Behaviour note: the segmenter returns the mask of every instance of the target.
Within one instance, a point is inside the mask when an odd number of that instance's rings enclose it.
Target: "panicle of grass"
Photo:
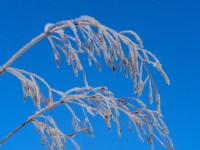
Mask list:
[[[78,68],[76,70],[77,64],[81,64],[78,54],[76,49],[80,49],[84,52],[88,54],[88,61],[90,65],[92,64],[91,60],[93,60],[100,71],[102,70],[100,64],[95,56],[95,52],[97,52],[97,56],[100,56],[101,51],[103,53],[106,64],[111,67],[115,71],[119,66],[114,64],[118,62],[118,58],[120,58],[120,67],[124,67],[124,73],[127,78],[129,73],[134,82],[134,92],[141,96],[142,92],[141,94],[142,88],[141,89],[142,82],[136,78],[142,79],[143,75],[142,70],[137,67],[145,65],[147,63],[151,64],[157,68],[161,73],[169,85],[169,80],[166,74],[163,70],[157,58],[150,52],[144,49],[143,48],[142,40],[140,38],[134,31],[128,30],[118,32],[103,25],[93,18],[88,16],[80,16],[82,17],[71,20],[61,21],[46,27],[44,31],[50,33],[48,37],[56,36],[52,34],[60,29],[65,30],[66,28],[70,28],[74,34],[74,37],[68,38],[68,42],[72,41],[78,44],[78,47],[76,47],[72,44],[68,45],[68,49],[73,49],[74,51],[68,51],[68,59],[70,59],[79,62],[71,65],[74,70],[75,74],[77,74]],[[136,39],[138,41],[139,45],[133,42],[129,37],[125,36],[125,34],[129,34],[133,35]],[[129,56],[124,55],[123,46],[127,46],[129,51]],[[50,42],[53,46],[53,51],[55,49],[56,41],[52,41],[50,37]],[[61,36],[65,35],[65,37],[70,36],[66,33],[62,32]],[[59,60],[57,54],[58,53],[54,53],[56,60]],[[154,58],[151,61],[149,57]],[[78,70],[84,70],[82,67]],[[62,42],[65,44],[65,41]],[[149,72],[146,73],[149,74]],[[147,79],[150,80],[150,78]]]
[[[57,126],[57,125],[53,118],[49,116],[44,116],[43,115],[39,116],[37,117],[39,118],[32,120],[32,122],[40,134],[42,138],[42,143],[43,145],[46,144],[48,149],[50,150],[54,150],[55,148],[59,150],[65,150],[65,144],[69,139],[72,142],[76,149],[76,150],[80,150],[80,149],[79,145],[75,142],[73,138],[75,137],[75,133],[68,135],[64,134]]]
[[[50,86],[44,79],[33,73],[25,71],[25,70],[10,67],[6,69],[8,70],[7,71],[14,75],[21,81],[22,85],[22,87],[24,95],[24,100],[26,101],[27,96],[31,96],[36,106],[40,109],[41,107],[41,103],[45,105],[43,106],[47,106],[50,105],[53,101],[53,92],[59,94],[57,95],[62,95],[62,92],[61,92],[50,87]],[[48,95],[49,97],[47,98],[44,96],[37,82],[36,83],[36,79],[43,83],[47,88],[48,90]]]

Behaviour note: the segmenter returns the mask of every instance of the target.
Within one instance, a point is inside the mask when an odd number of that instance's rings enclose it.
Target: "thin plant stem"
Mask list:
[[[13,62],[25,52],[32,46],[39,41],[49,35],[48,33],[41,33],[40,35],[36,36],[37,37],[33,39],[18,51],[0,68],[0,74],[2,74]]]

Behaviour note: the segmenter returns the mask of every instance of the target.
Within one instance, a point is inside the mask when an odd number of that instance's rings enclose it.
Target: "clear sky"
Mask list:
[[[164,119],[170,131],[170,136],[172,139],[176,150],[199,150],[200,118],[200,112],[199,108],[200,104],[199,94],[200,76],[199,64],[200,44],[200,0],[99,0],[28,0],[0,0],[0,66],[29,40],[43,31],[45,24],[49,22],[56,22],[60,20],[72,19],[84,15],[88,15],[93,17],[103,24],[112,28],[118,31],[126,29],[131,29],[138,33],[143,41],[144,47],[154,53],[158,57],[171,80],[171,85],[167,86],[164,81],[156,71],[152,72],[161,94],[161,107]],[[34,72],[43,77],[54,87],[62,90],[66,90],[75,86],[83,86],[81,77],[75,78],[70,67],[65,64],[63,57],[61,59],[61,65],[60,69],[56,69],[52,50],[48,41],[44,39],[34,46],[14,63],[13,66],[25,69]],[[1,139],[21,123],[36,110],[29,98],[25,104],[23,101],[23,96],[21,88],[21,83],[14,77],[6,73],[0,76],[0,137]],[[105,124],[99,117],[92,119],[95,131],[95,138],[93,139],[86,135],[78,135],[76,139],[83,150],[119,150],[128,149],[143,150],[150,149],[149,145],[140,141],[134,133],[130,134],[125,126],[122,130],[122,137],[118,137],[115,124],[110,132]],[[121,74],[117,73],[113,74],[105,65],[103,68],[103,72],[99,73],[96,67],[86,68],[90,85],[94,86],[105,85],[118,96],[128,96],[132,95],[132,82],[124,78]],[[25,127],[8,140],[4,145],[0,146],[0,150],[36,150],[42,149],[40,137],[31,123]],[[64,129],[68,127],[68,123],[70,120],[69,114],[63,108],[59,108],[56,112],[58,124]],[[155,146],[156,150],[163,149],[156,141]],[[74,149],[70,143],[67,147],[69,150]]]

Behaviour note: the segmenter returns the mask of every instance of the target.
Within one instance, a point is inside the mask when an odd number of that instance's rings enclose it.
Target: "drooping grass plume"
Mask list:
[[[173,145],[171,140],[168,136],[169,132],[162,119],[160,104],[160,95],[155,82],[148,68],[150,64],[159,71],[168,85],[170,81],[156,56],[144,48],[142,41],[137,33],[130,30],[126,30],[118,32],[100,23],[92,17],[86,16],[82,16],[79,18],[60,21],[56,23],[49,23],[45,26],[44,33],[42,33],[28,43],[14,54],[0,69],[0,74],[6,71],[17,77],[22,84],[22,88],[24,95],[24,100],[30,95],[36,107],[37,111],[22,124],[4,138],[0,143],[1,145],[5,142],[25,125],[29,123],[33,124],[41,136],[43,144],[47,146],[49,150],[55,149],[61,150],[65,149],[65,143],[70,140],[77,149],[81,149],[75,139],[79,132],[83,132],[88,134],[93,138],[93,128],[89,118],[100,115],[105,122],[108,128],[112,128],[112,124],[115,123],[117,127],[118,136],[122,135],[121,125],[119,120],[122,113],[129,119],[128,127],[131,132],[134,128],[142,141],[146,140],[154,150],[154,139],[158,140],[166,148],[173,150]],[[56,66],[60,67],[60,58],[65,57],[67,64],[71,66],[76,77],[82,71],[85,87],[75,87],[66,91],[61,91],[54,89],[42,78],[34,73],[29,72],[21,69],[10,67],[18,58],[32,46],[44,38],[48,38],[55,58]],[[135,97],[127,98],[129,97],[119,98],[115,97],[113,93],[103,86],[94,88],[90,86],[87,80],[87,72],[84,70],[80,56],[84,54],[88,56],[89,67],[93,62],[101,72],[102,68],[99,59],[104,59],[105,63],[114,71],[119,70],[123,72],[126,77],[131,79],[133,83],[133,90]],[[72,118],[71,124],[73,128],[73,133],[63,133],[59,128],[52,116],[46,116],[45,113],[63,104],[67,111],[71,114]],[[143,94],[143,90],[147,86],[149,101],[152,105],[155,98],[156,111],[149,109],[140,98]],[[74,105],[79,106],[85,119],[80,118],[72,106]],[[37,82],[44,84],[48,91],[48,96],[44,97],[43,90]],[[53,93],[59,94],[60,99],[54,99]]]

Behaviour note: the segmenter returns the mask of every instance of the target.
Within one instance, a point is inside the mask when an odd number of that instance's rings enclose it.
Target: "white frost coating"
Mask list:
[[[58,33],[61,37],[64,35],[64,30],[62,29],[60,29],[54,32]]]
[[[51,27],[55,24],[51,23],[47,23],[45,26],[44,31],[47,32],[50,28]]]
[[[51,23],[47,23],[45,26],[44,30],[45,32],[49,32],[55,25],[56,28],[55,24]],[[60,29],[53,32],[58,33],[62,38],[64,35],[64,30],[62,29]]]

